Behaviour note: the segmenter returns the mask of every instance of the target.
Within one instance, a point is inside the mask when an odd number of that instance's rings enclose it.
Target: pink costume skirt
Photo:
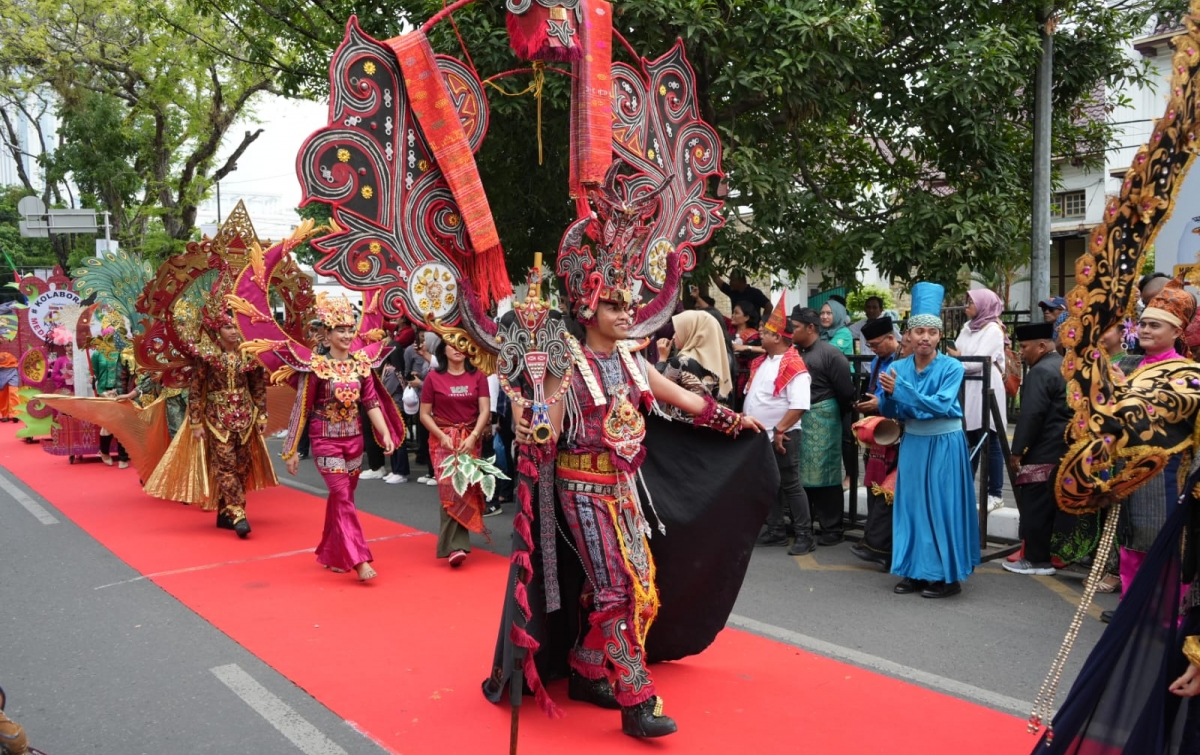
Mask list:
[[[362,463],[364,443],[362,435],[344,438],[311,438],[311,452],[318,468],[329,490],[326,507],[326,514],[322,539],[315,552],[318,562],[328,567],[349,571],[361,563],[373,560],[358,518],[354,498]]]

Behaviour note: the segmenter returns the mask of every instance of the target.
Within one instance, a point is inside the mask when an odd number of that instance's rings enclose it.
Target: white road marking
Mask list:
[[[302,549],[242,559],[213,563],[157,572],[94,587],[94,591],[110,587],[134,583],[138,581],[166,576],[195,572],[255,562],[289,557],[314,552],[315,548]],[[420,536],[433,536],[432,533],[415,531],[406,533],[367,539],[367,543],[373,543]]]
[[[0,488],[9,494],[14,500],[37,518],[42,524],[47,525],[59,523],[58,519],[45,508],[36,502],[22,490],[13,483],[4,475],[0,475]]]
[[[272,693],[235,663],[209,669],[215,676],[306,755],[348,755],[345,750],[329,739],[319,730],[278,697]]]
[[[790,644],[820,655],[840,660],[893,677],[985,705],[997,709],[1014,713],[1024,717],[1032,710],[1032,703],[914,668],[856,650],[844,647],[773,625],[738,615],[730,615],[728,625]]]

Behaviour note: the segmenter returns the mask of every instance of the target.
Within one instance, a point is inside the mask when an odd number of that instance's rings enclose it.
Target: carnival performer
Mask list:
[[[1179,501],[1179,471],[1183,455],[1176,453],[1170,455],[1162,469],[1127,499],[1124,507],[1128,517],[1127,537],[1120,539],[1120,574],[1123,593],[1132,582],[1147,553]],[[1185,361],[1181,353],[1183,332],[1196,313],[1195,299],[1178,280],[1171,279],[1151,298],[1138,323],[1138,336],[1144,355],[1137,370],[1153,365]]]
[[[108,324],[103,326],[99,337],[92,340],[92,347],[89,361],[91,370],[92,388],[97,397],[113,398],[118,394],[120,363],[119,350],[116,343],[117,333],[114,325]],[[99,432],[100,444],[100,459],[106,466],[112,466],[114,462],[111,454],[112,434],[109,429],[101,427]]]
[[[898,448],[895,444],[889,445],[871,444],[866,451],[864,480],[867,496],[867,513],[862,540],[849,548],[851,553],[860,559],[877,564],[888,572],[891,568],[893,533],[893,501],[894,489],[890,491],[885,488],[889,475],[896,471]],[[875,356],[871,363],[866,392],[862,400],[856,404],[856,408],[863,416],[879,415],[879,400],[877,394],[880,376],[887,373],[899,356],[900,347],[891,317],[885,315],[864,321],[861,330],[862,338]]]
[[[569,697],[622,711],[622,732],[635,737],[660,737],[678,730],[674,720],[662,714],[662,703],[644,660],[645,638],[659,609],[649,537],[651,527],[644,516],[630,477],[642,462],[645,421],[641,413],[659,400],[695,416],[695,423],[733,435],[745,427],[759,432],[763,427],[757,420],[721,407],[710,397],[701,397],[667,380],[624,346],[632,323],[630,312],[631,292],[614,288],[595,292],[599,303],[594,310],[585,300],[577,306],[577,318],[587,330],[579,369],[575,374],[567,403],[555,405],[553,417],[559,450],[557,468],[559,503],[594,591],[588,613],[589,630],[572,652]],[[518,420],[517,443],[528,444],[534,442],[528,417],[523,415]],[[564,405],[578,406],[578,412],[564,418]]]
[[[940,315],[945,288],[937,284],[922,281],[912,288],[912,311],[907,325],[914,342],[914,355],[899,361],[879,377],[878,401],[881,415],[905,422],[905,433],[899,449],[894,509],[892,573],[903,577],[893,590],[898,594],[921,593],[924,598],[943,598],[961,593],[961,584],[980,562],[979,535],[967,448],[961,422],[963,415],[958,396],[964,373],[961,363],[936,351],[944,329]]]
[[[267,377],[263,368],[253,358],[240,353],[241,336],[222,301],[211,301],[205,310],[203,326],[220,350],[208,358],[197,360],[188,390],[188,429],[194,443],[204,443],[210,478],[213,482],[212,500],[205,508],[213,506],[217,509],[217,528],[234,530],[240,538],[246,538],[252,530],[246,515],[246,491],[279,484],[268,461],[269,478],[261,481],[261,458],[256,464],[254,456],[266,453],[262,435],[267,423],[266,391]]]
[[[7,352],[0,352],[0,422],[17,421],[15,416],[17,406],[21,403],[18,393],[19,387],[19,376],[18,363],[15,357]]]
[[[320,319],[327,332],[328,355],[312,353],[308,360],[308,370],[300,374],[297,396],[290,421],[284,456],[289,474],[295,475],[299,467],[298,447],[303,429],[308,426],[312,457],[329,490],[323,534],[315,552],[319,563],[337,573],[355,572],[362,582],[377,577],[377,571],[370,565],[373,559],[357,515],[354,496],[363,462],[364,443],[359,408],[364,407],[380,445],[387,454],[394,450],[393,436],[381,406],[381,400],[391,401],[371,368],[387,354],[377,352],[374,358],[361,349],[353,350],[359,329],[354,309],[345,297],[320,295],[317,304]],[[398,417],[393,404],[392,415]]]
[[[471,549],[470,531],[487,535],[483,522],[485,503],[483,492],[477,484],[469,486],[463,495],[457,494],[451,479],[442,474],[442,464],[454,454],[466,454],[479,459],[482,449],[482,440],[491,418],[491,401],[487,376],[467,360],[463,352],[443,340],[438,343],[435,354],[438,366],[428,373],[422,387],[420,406],[420,420],[429,433],[429,450],[431,462],[437,473],[438,491],[441,502],[439,535],[436,554],[439,559],[446,558],[451,567],[460,567]]]

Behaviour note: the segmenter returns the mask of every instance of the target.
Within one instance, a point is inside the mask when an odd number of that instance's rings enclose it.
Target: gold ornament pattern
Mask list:
[[[1174,48],[1170,94],[1164,117],[1157,121],[1149,142],[1139,149],[1116,197],[1108,201],[1103,220],[1090,234],[1085,252],[1076,262],[1076,287],[1067,295],[1067,320],[1059,327],[1060,341],[1066,352],[1062,365],[1073,415],[1066,434],[1071,447],[1056,476],[1059,507],[1074,513],[1094,512],[1108,495],[1128,495],[1150,479],[1165,463],[1166,457],[1189,446],[1200,403],[1200,365],[1174,360],[1136,371],[1123,383],[1116,378],[1099,339],[1108,329],[1121,323],[1135,307],[1139,274],[1149,248],[1170,215],[1176,195],[1195,154],[1200,127],[1200,29],[1197,25],[1200,2],[1192,1],[1192,15],[1184,17],[1186,31],[1172,40]]]

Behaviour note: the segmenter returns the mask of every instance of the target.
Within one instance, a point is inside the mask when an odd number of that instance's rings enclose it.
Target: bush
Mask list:
[[[875,284],[867,284],[847,295],[847,308],[855,319],[864,317],[865,304],[866,300],[872,297],[878,297],[883,300],[885,310],[893,308],[894,302],[890,288]]]

